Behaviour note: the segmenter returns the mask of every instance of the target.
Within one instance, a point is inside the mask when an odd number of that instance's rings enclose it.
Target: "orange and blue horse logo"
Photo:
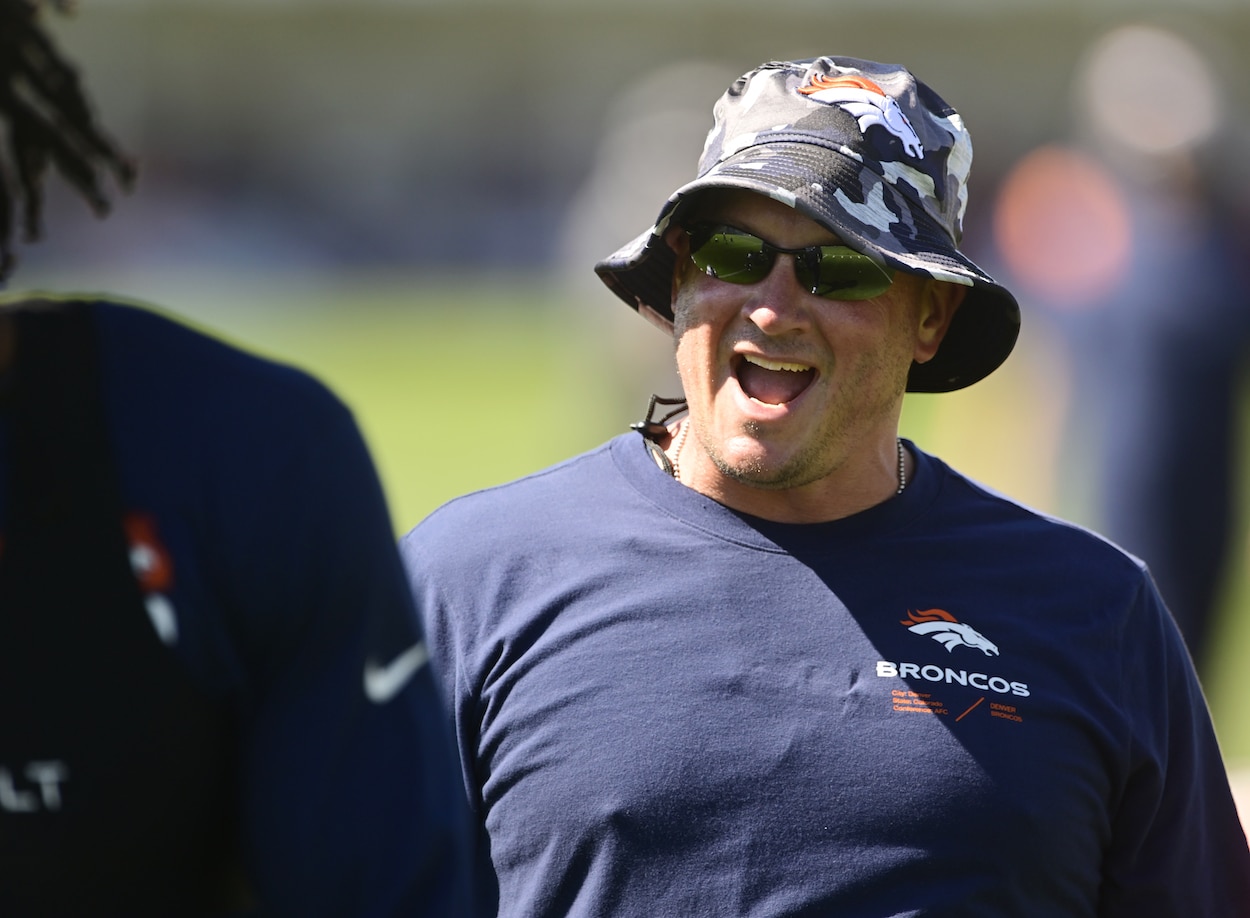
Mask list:
[[[928,636],[944,645],[949,653],[957,646],[965,646],[981,650],[987,656],[1000,655],[997,646],[971,627],[959,621],[947,611],[940,609],[930,609],[922,611],[909,611],[907,619],[901,620],[900,624],[908,626],[908,630],[914,633]]]
[[[885,94],[884,90],[873,81],[858,75],[845,74],[836,76],[817,75],[797,90],[815,101],[840,107],[856,118],[861,134],[866,134],[867,128],[878,124],[901,141],[907,154],[919,159],[924,155],[923,145],[910,122],[895,99]]]

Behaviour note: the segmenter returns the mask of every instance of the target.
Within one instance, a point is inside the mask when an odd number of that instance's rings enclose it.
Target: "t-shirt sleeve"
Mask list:
[[[419,621],[431,648],[431,668],[439,683],[439,691],[446,710],[445,716],[454,729],[464,793],[475,821],[475,859],[474,878],[480,915],[495,915],[498,887],[485,826],[481,790],[478,785],[477,764],[480,722],[480,679],[478,657],[491,655],[477,645],[483,609],[468,607],[465,597],[474,595],[475,572],[445,563],[449,557],[463,557],[453,547],[464,535],[458,527],[445,528],[437,514],[408,533],[400,542],[401,555],[417,605]]]
[[[1145,576],[1132,613],[1127,617],[1120,653],[1124,708],[1128,713],[1130,764],[1127,780],[1113,806],[1113,839],[1106,855],[1100,915],[1104,918],[1211,918],[1250,915],[1250,853],[1235,807],[1206,702],[1180,633],[1149,578]]]
[[[252,614],[233,623],[240,634],[251,705],[244,719],[244,798],[246,858],[264,915],[443,916],[469,914],[469,823],[452,744],[376,472],[354,420],[342,404],[325,392],[301,421],[283,420],[287,461],[273,468],[252,497],[266,507],[283,509],[280,517],[250,513],[253,524],[235,558]],[[247,501],[246,489],[236,488],[231,499]],[[236,505],[234,512],[249,518],[249,507]]]

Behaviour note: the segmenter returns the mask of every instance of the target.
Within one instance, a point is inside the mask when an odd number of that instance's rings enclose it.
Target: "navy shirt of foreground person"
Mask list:
[[[453,751],[374,467],[348,408],[302,371],[257,358],[146,309],[111,302],[19,300],[0,306],[0,610],[0,913],[12,915],[454,916],[468,914],[469,829]]]

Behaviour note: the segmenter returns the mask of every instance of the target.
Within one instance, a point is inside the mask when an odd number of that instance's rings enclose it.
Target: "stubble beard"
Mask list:
[[[702,437],[697,424],[694,431],[702,449],[717,471],[728,479],[756,489],[777,491],[797,488],[818,481],[837,470],[841,463],[820,459],[831,451],[835,438],[829,430],[816,440],[803,444],[795,454],[777,466],[761,458],[748,458],[730,462],[714,439]],[[754,421],[745,421],[742,426],[742,433],[758,441],[765,433],[762,425]]]
[[[810,437],[796,446],[794,453],[777,464],[760,455],[734,459],[727,456],[722,444],[715,436],[711,436],[692,415],[690,421],[694,438],[717,471],[727,479],[760,490],[780,491],[803,487],[825,479],[842,468],[868,430],[875,428],[881,418],[892,412],[905,391],[906,375],[904,370],[893,384],[869,397],[869,402],[842,406],[816,423]],[[768,442],[767,424],[745,418],[740,425],[739,435],[748,437],[762,445]]]

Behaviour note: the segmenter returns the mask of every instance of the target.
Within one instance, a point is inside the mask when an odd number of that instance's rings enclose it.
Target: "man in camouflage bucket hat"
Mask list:
[[[976,484],[896,434],[905,391],[950,391],[985,377],[1014,345],[1019,313],[1011,296],[957,250],[972,148],[959,115],[901,67],[831,57],[765,64],[738,80],[719,102],[698,178],[673,194],[653,228],[596,268],[616,294],[673,334],[688,416],[645,421],[598,449],[512,484],[457,499],[405,536],[402,549],[458,736],[468,794],[480,822],[480,873],[502,916],[651,915],[1205,916],[1250,914],[1250,861],[1201,691],[1178,631],[1141,563],[1091,533],[1033,512]]]

